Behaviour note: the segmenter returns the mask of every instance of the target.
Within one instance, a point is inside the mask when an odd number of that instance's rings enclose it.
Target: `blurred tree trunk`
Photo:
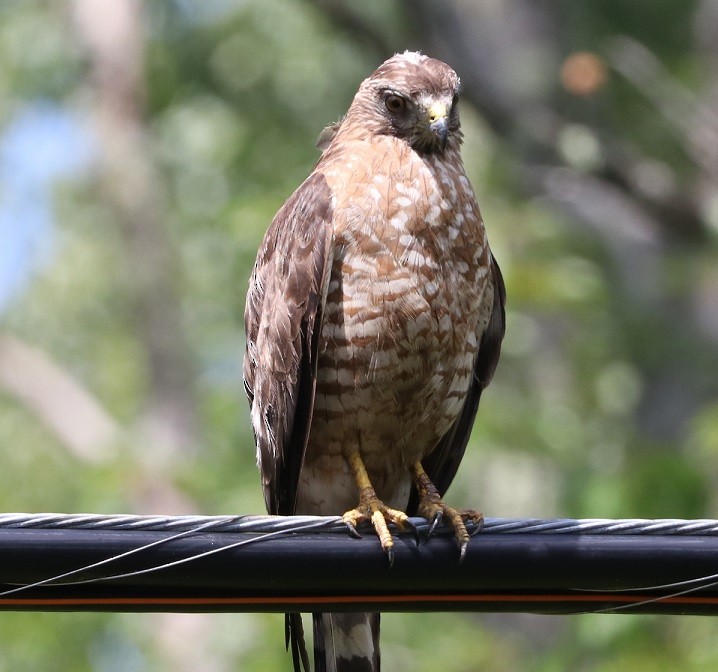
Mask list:
[[[77,32],[87,50],[90,66],[89,88],[94,99],[94,109],[100,146],[101,187],[127,242],[127,284],[130,289],[137,335],[146,352],[149,398],[143,420],[149,443],[156,457],[189,447],[194,443],[196,431],[196,414],[193,390],[193,368],[184,330],[178,287],[180,271],[177,255],[166,223],[166,196],[162,177],[153,164],[149,150],[152,144],[144,126],[144,24],[141,4],[135,0],[116,0],[106,3],[89,0],[74,0],[74,15]]]

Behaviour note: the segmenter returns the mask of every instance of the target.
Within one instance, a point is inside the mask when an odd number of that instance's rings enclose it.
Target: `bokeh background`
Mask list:
[[[458,505],[478,505],[488,516],[567,517],[717,517],[718,499],[718,2],[714,0],[485,0],[481,2],[416,0],[180,0],[142,3],[130,0],[1,1],[0,10],[0,511],[259,513],[263,508],[241,376],[243,306],[248,277],[261,236],[279,206],[310,171],[318,155],[313,143],[322,128],[343,115],[360,81],[393,52],[416,48],[450,63],[463,79],[464,155],[508,289],[507,335],[497,375],[484,397],[470,447],[448,499]],[[715,670],[718,665],[718,626],[714,619],[693,617],[400,614],[383,617],[383,657],[386,670],[531,671]],[[4,614],[0,614],[0,670],[170,671],[288,670],[281,615]]]

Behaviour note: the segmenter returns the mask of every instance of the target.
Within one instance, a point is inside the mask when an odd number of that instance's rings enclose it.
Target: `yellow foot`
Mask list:
[[[346,457],[360,491],[360,501],[357,507],[343,514],[342,519],[354,536],[361,537],[355,527],[360,523],[367,521],[371,522],[391,566],[394,560],[394,542],[387,524],[392,523],[401,531],[411,531],[418,544],[418,532],[405,513],[387,506],[378,498],[372,486],[360,455],[356,452],[353,452]]]
[[[444,503],[440,496],[438,491],[424,470],[421,462],[417,461],[412,467],[412,475],[419,494],[418,514],[431,522],[429,537],[433,533],[438,524],[443,520],[454,532],[460,551],[460,562],[464,559],[470,536],[466,526],[467,522],[473,523],[476,527],[475,532],[479,530],[483,521],[483,514],[473,509],[467,509],[457,510]]]
[[[383,548],[391,565],[394,560],[394,542],[387,524],[392,523],[401,531],[411,531],[416,538],[417,533],[415,527],[404,512],[386,506],[376,495],[373,488],[363,488],[360,494],[360,503],[356,508],[343,514],[342,519],[353,535],[360,536],[356,529],[357,524],[370,520]]]

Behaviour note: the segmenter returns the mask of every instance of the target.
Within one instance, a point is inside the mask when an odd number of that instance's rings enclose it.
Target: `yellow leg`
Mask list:
[[[426,473],[421,462],[418,460],[411,465],[411,474],[419,495],[418,513],[432,523],[430,534],[443,519],[453,530],[460,549],[460,561],[464,558],[470,537],[465,522],[472,522],[477,525],[477,530],[483,520],[483,515],[479,512],[472,509],[457,510],[445,504],[441,498],[439,492]]]
[[[362,459],[358,451],[353,451],[347,455],[347,460],[359,490],[359,505],[354,509],[343,514],[342,519],[353,534],[357,535],[356,524],[370,520],[380,541],[382,548],[387,555],[390,563],[393,563],[394,555],[394,542],[387,523],[394,523],[400,531],[410,530],[416,535],[414,527],[404,512],[388,507],[378,498],[370,480]]]

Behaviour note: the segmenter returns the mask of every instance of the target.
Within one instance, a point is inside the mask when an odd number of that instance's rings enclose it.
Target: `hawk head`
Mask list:
[[[342,127],[355,126],[365,134],[388,135],[403,139],[414,149],[423,154],[442,153],[449,147],[458,148],[461,141],[461,135],[457,102],[461,83],[453,69],[444,63],[416,52],[407,52],[397,54],[386,61],[362,83],[343,122]]]

